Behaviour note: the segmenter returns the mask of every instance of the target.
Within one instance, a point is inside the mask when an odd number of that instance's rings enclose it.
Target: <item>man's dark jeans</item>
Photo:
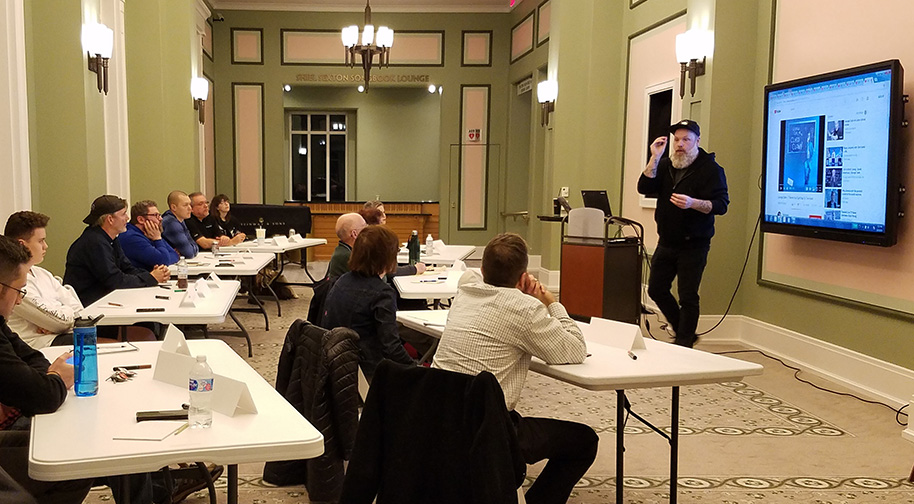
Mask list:
[[[651,270],[648,285],[648,295],[655,301],[672,328],[676,331],[675,344],[691,347],[697,338],[695,334],[700,312],[698,292],[703,272],[706,265],[709,245],[703,245],[695,247],[672,247],[657,245],[651,263]],[[679,302],[671,293],[673,278],[678,278],[678,286]]]

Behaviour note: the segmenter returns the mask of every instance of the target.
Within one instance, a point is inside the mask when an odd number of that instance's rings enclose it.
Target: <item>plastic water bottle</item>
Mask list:
[[[214,376],[212,370],[206,361],[206,355],[196,355],[196,362],[191,370],[189,377],[189,398],[188,421],[191,428],[209,428],[212,424],[212,400]]]
[[[97,352],[97,333],[94,319],[89,319],[80,318],[75,320],[74,327],[74,354],[73,358],[74,372],[74,389],[78,397],[96,396],[98,389]]]
[[[177,264],[177,289],[188,289],[188,267],[185,258],[181,255]]]
[[[217,240],[213,240],[211,248],[212,253],[215,258],[219,255],[220,246],[218,238]]]
[[[419,262],[420,255],[418,234],[417,230],[413,230],[407,245],[409,261],[409,265],[414,265]]]
[[[428,234],[425,241],[425,253],[428,257],[429,256],[433,255],[434,249],[434,240],[431,234]]]

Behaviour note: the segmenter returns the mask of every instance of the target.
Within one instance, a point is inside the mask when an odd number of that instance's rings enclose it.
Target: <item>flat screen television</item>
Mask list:
[[[900,150],[900,131],[903,119],[903,68],[897,59],[765,86],[765,97],[761,207],[761,228],[763,232],[776,233],[883,246],[896,244],[901,163]]]

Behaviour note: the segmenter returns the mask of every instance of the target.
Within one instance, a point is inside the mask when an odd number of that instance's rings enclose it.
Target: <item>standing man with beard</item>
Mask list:
[[[640,194],[657,196],[658,200],[655,212],[659,241],[652,258],[648,294],[655,301],[676,334],[674,343],[691,348],[697,339],[696,331],[700,310],[698,292],[714,229],[714,216],[726,213],[729,202],[726,178],[723,169],[715,162],[715,155],[699,148],[700,130],[698,123],[690,120],[683,120],[669,127],[673,137],[670,157],[661,159],[667,143],[667,137],[657,137],[650,146],[651,158],[639,179],[637,189]],[[671,292],[672,280],[678,276],[678,302]]]

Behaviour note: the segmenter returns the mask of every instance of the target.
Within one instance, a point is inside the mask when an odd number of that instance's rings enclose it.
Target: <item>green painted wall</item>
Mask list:
[[[442,207],[441,228],[443,238],[451,242],[485,244],[497,228],[500,205],[498,187],[499,167],[504,164],[509,87],[507,45],[510,23],[509,14],[417,14],[373,12],[374,25],[386,24],[396,30],[445,31],[445,67],[393,67],[372,71],[382,75],[428,75],[431,83],[444,86],[440,97],[438,137],[433,144],[419,147],[421,151],[434,146],[436,157],[430,169],[437,170],[437,178],[410,182],[416,175],[410,163],[391,163],[381,167],[384,171],[378,175],[371,163],[371,156],[358,152],[356,171],[358,182],[357,197],[391,194],[405,200],[434,199],[444,202],[456,200],[456,147],[462,136],[458,130],[461,84],[491,85],[490,143],[494,144],[490,160],[489,227],[487,231],[456,231],[456,208]],[[234,194],[234,159],[231,84],[236,83],[264,83],[264,134],[266,203],[281,203],[288,195],[286,131],[283,84],[310,86],[299,81],[299,75],[354,74],[360,70],[337,66],[280,65],[280,29],[316,29],[337,30],[346,25],[362,23],[362,13],[227,11],[220,12],[226,20],[214,23],[214,59],[211,73],[215,81],[216,159],[216,188],[218,192]],[[263,65],[232,65],[230,31],[234,28],[263,28]],[[493,67],[461,67],[462,30],[493,30]],[[359,124],[358,142],[377,145],[389,140],[386,128],[369,128]],[[383,86],[376,82],[364,100],[371,100]],[[396,121],[398,111],[391,109],[389,121]],[[430,196],[428,182],[433,180],[437,186]],[[355,90],[355,84],[340,84],[339,87]],[[410,85],[423,90],[428,83]],[[383,181],[383,185],[374,187],[374,181]],[[395,190],[390,181],[400,181]],[[402,154],[410,155],[411,147]]]
[[[125,11],[125,31],[130,168],[131,196],[133,200],[148,199],[156,200],[164,212],[166,196],[171,190],[179,189],[189,193],[199,188],[198,122],[190,92],[194,56],[196,52],[193,2],[182,0],[143,0],[126,2]]]
[[[48,238],[49,249],[43,266],[56,274],[63,274],[67,248],[83,229],[82,219],[87,213],[92,200],[105,192],[105,174],[103,116],[103,95],[96,90],[96,75],[87,70],[86,57],[80,42],[84,11],[97,12],[91,2],[25,2],[27,77],[29,100],[29,134],[33,209],[51,216]]]
[[[438,156],[439,152],[441,95],[433,94],[422,88],[374,88],[368,93],[359,93],[351,87],[294,86],[284,97],[285,112],[300,111],[331,112],[346,111],[352,118],[347,128],[350,144],[356,145],[355,158],[350,160],[350,166],[356,162],[361,168],[347,186],[350,200],[362,201],[379,197],[384,201],[425,200],[437,201],[439,182]],[[376,135],[370,132],[384,132]]]

